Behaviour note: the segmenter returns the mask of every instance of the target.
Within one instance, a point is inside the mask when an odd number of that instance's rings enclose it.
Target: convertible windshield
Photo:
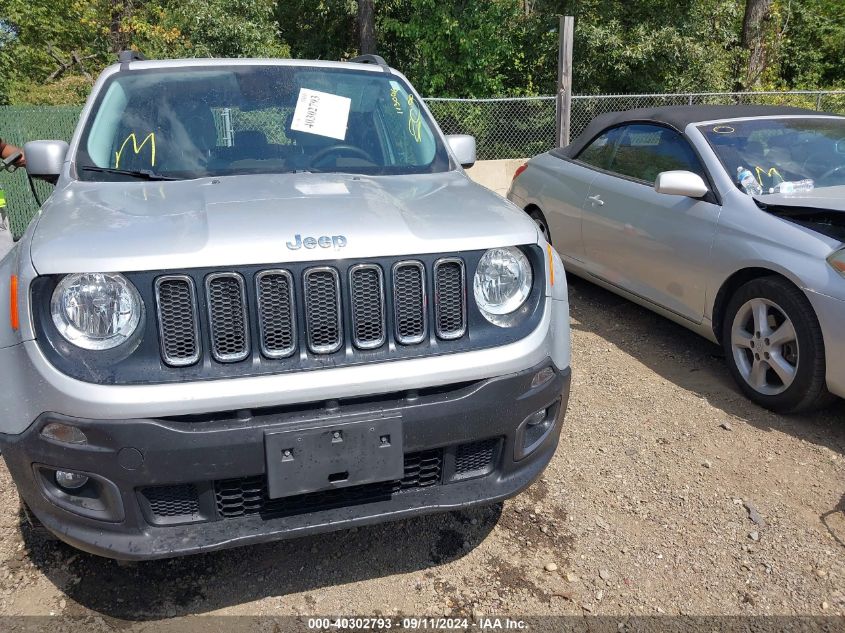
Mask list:
[[[845,119],[820,118],[781,118],[723,122],[699,127],[728,172],[740,187],[743,176],[750,172],[759,187],[752,184],[751,188],[764,193],[777,193],[840,185],[845,185]]]
[[[136,174],[152,174],[157,179],[305,171],[358,173],[371,175],[429,173],[449,170],[449,157],[430,120],[404,81],[391,73],[291,65],[247,65],[241,66],[134,70],[115,74],[102,89],[83,132],[76,163],[79,177],[86,180],[137,180]]]

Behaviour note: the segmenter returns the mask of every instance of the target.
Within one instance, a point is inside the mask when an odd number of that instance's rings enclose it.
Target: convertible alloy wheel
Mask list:
[[[730,372],[745,395],[758,404],[777,412],[788,413],[811,411],[829,405],[835,398],[826,390],[826,366],[824,341],[818,320],[809,301],[802,290],[784,278],[776,275],[751,280],[736,290],[728,301],[723,317],[721,332],[722,342]]]
[[[731,331],[731,342],[734,359],[740,374],[753,389],[764,395],[777,395],[786,391],[794,383],[799,367],[799,346],[795,326],[781,307],[771,300],[755,297],[741,306],[734,319]]]

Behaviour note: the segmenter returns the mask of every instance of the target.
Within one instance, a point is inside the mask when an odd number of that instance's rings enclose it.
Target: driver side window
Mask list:
[[[675,131],[662,126],[643,124],[631,124],[619,128],[620,138],[608,169],[620,175],[653,184],[658,174],[665,171],[682,170],[693,172],[706,179],[705,173],[698,158],[687,141]]]

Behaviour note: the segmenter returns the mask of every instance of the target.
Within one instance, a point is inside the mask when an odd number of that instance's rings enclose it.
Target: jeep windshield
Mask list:
[[[815,188],[845,185],[845,118],[766,118],[724,122],[698,126],[735,182],[739,168],[750,171],[764,193],[777,193],[780,183],[793,183]]]
[[[112,76],[100,91],[84,129],[76,158],[77,175],[81,180],[120,181],[197,177],[300,172],[338,172],[374,175],[433,173],[450,169],[449,155],[427,114],[402,78],[390,73],[316,66],[259,65],[203,66],[123,71]]]

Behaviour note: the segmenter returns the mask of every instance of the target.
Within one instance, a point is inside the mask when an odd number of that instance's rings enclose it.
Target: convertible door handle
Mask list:
[[[604,202],[599,195],[594,195],[596,196],[589,196],[588,198],[592,203],[595,206],[602,206],[605,204]]]

